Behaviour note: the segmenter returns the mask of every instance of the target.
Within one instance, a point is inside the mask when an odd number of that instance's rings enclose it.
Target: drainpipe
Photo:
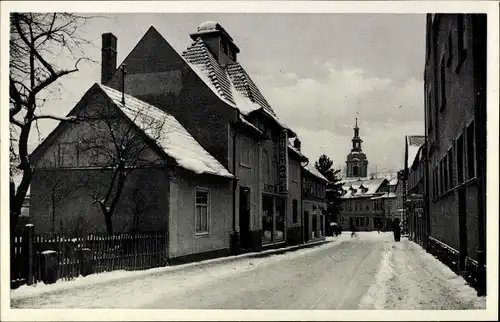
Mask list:
[[[233,139],[233,153],[232,157],[233,171],[234,180],[233,178],[233,207],[232,226],[232,230],[230,234],[230,252],[235,255],[239,253],[239,238],[238,234],[236,230],[236,193],[238,183],[238,179],[236,173],[237,166],[236,159],[236,145],[237,131],[234,132]],[[238,119],[239,117],[239,111],[238,113]]]
[[[300,188],[301,192],[301,219],[302,237],[302,241],[303,245],[306,241],[305,239],[304,220],[304,212],[303,205],[304,207],[303,198],[303,185],[302,166],[300,170],[301,176],[301,184]],[[304,167],[308,165],[310,161],[306,161]]]

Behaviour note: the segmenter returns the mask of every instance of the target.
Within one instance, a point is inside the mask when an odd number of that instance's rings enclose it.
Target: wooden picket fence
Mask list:
[[[11,284],[13,288],[25,283],[29,284],[41,281],[43,272],[42,263],[42,253],[46,251],[55,251],[57,259],[57,279],[70,280],[80,275],[82,266],[78,252],[86,248],[90,258],[87,264],[91,266],[91,273],[98,273],[116,270],[140,270],[167,265],[166,256],[167,237],[165,232],[146,232],[144,233],[120,233],[112,235],[99,235],[91,234],[69,238],[62,235],[32,235],[30,239],[29,233],[23,233],[18,236],[11,238],[11,264]]]

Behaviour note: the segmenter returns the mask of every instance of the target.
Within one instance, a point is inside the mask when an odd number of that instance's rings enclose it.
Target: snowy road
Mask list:
[[[136,308],[187,309],[472,309],[485,309],[485,299],[476,297],[474,292],[463,280],[416,245],[406,240],[397,243],[393,242],[390,233],[361,233],[353,239],[345,233],[335,241],[321,246],[263,258],[243,258],[232,262],[200,267],[192,266],[180,271],[166,271],[130,278],[57,290],[31,296],[27,290],[12,291],[12,308]]]

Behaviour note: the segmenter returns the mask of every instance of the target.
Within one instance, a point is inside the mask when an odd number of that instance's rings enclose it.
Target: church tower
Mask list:
[[[356,117],[356,123],[354,129],[354,135],[352,139],[352,147],[351,151],[347,157],[346,166],[347,164],[346,177],[368,177],[367,169],[368,165],[368,161],[366,155],[362,150],[361,145],[363,141],[361,139],[359,135],[359,128],[357,123],[358,119]]]

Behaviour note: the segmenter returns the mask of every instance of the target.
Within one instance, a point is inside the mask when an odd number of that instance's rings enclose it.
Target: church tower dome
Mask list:
[[[362,150],[361,146],[363,142],[359,135],[358,119],[356,117],[356,121],[354,129],[354,135],[352,139],[352,145],[351,152],[348,154],[346,162],[347,168],[346,177],[368,177],[367,171],[368,165],[368,161],[366,155]]]

